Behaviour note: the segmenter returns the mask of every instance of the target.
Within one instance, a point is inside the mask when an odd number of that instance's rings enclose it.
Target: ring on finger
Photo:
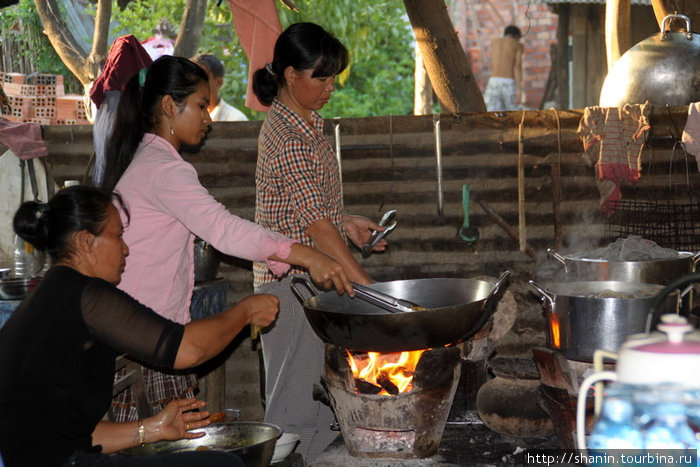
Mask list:
[[[185,425],[186,430],[190,430],[190,425],[188,424]]]

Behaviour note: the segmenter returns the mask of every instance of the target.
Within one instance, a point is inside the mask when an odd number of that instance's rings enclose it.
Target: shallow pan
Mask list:
[[[510,273],[506,271],[495,284],[487,281],[455,278],[434,278],[380,282],[368,286],[373,289],[395,297],[414,302],[427,309],[423,311],[392,313],[378,306],[358,298],[353,298],[331,291],[305,298],[301,286],[316,292],[305,278],[295,277],[292,281],[292,290],[303,303],[306,316],[317,335],[325,342],[359,352],[395,352],[424,349],[456,344],[476,334],[486,323],[491,316],[506,287],[506,280]]]
[[[136,447],[121,451],[121,454],[136,456],[149,456],[179,452],[202,450],[215,450],[231,452],[239,456],[245,463],[246,467],[267,467],[270,463],[273,455],[276,442],[281,436],[282,432],[280,428],[271,424],[255,422],[227,422],[213,424],[195,431],[206,431],[206,436],[195,439],[186,439],[175,441],[164,441],[148,444],[142,447]]]

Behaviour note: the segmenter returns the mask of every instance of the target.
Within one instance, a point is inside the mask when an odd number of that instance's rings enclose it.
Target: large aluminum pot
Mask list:
[[[660,105],[683,106],[700,99],[700,34],[691,32],[690,18],[683,15],[670,15],[663,19],[660,32],[638,43],[622,55],[611,68],[606,77],[601,90],[599,102],[600,107],[623,107],[625,103],[642,104],[647,101],[651,104]],[[672,20],[680,20],[686,23],[685,31],[668,31]]]
[[[371,351],[384,353],[426,349],[455,344],[467,339],[480,330],[491,316],[506,287],[506,280],[510,273],[506,271],[495,284],[487,281],[455,278],[432,278],[372,283],[371,288],[395,297],[417,303],[428,310],[392,313],[359,298],[350,298],[347,294],[339,295],[332,291],[308,297],[304,296],[303,288],[316,292],[308,281],[300,277],[293,278],[291,288],[303,304],[306,316],[313,329],[323,341],[356,351],[367,352]]]
[[[540,286],[531,281],[531,285],[541,294],[544,304],[548,327],[547,340],[549,347],[559,351],[568,359],[592,363],[595,350],[615,352],[629,335],[645,332],[648,324],[649,311],[656,295],[664,289],[663,285],[612,281],[557,282]],[[657,309],[659,313],[678,313],[680,293],[676,292],[665,297]]]
[[[239,456],[244,462],[247,467],[267,467],[270,463],[273,455],[276,442],[282,435],[282,430],[275,425],[257,422],[225,422],[210,425],[195,431],[202,431],[206,433],[204,437],[193,439],[185,439],[174,441],[162,441],[121,451],[121,454],[136,456],[149,456],[179,452],[202,450],[215,450],[231,452]]]
[[[675,279],[694,272],[700,253],[678,252],[677,258],[665,258],[637,261],[610,261],[601,259],[585,258],[569,255],[561,255],[548,248],[549,254],[564,265],[565,281],[609,281],[636,282],[666,285]]]

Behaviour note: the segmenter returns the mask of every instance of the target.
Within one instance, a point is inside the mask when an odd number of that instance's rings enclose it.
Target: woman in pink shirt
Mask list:
[[[211,123],[207,109],[209,102],[208,76],[200,66],[183,57],[163,56],[127,82],[120,100],[112,135],[108,144],[103,188],[120,193],[131,212],[130,224],[124,233],[124,239],[131,252],[119,287],[166,318],[184,324],[190,321],[189,311],[194,282],[193,242],[196,235],[225,254],[253,261],[264,261],[275,275],[284,274],[292,264],[308,268],[313,279],[327,288],[334,286],[339,293],[352,290],[342,266],[325,254],[232,214],[211,196],[200,183],[195,169],[179,155],[181,145],[196,146],[202,143]],[[158,410],[171,400],[191,396],[197,385],[195,373],[170,374],[143,367],[151,405]],[[131,394],[127,394],[114,402],[112,408],[117,421],[136,419],[137,415]]]

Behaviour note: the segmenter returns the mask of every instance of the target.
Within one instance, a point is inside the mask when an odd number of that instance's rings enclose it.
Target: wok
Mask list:
[[[392,313],[361,299],[338,294],[334,291],[316,294],[316,290],[308,280],[298,276],[292,279],[291,289],[303,304],[306,317],[315,332],[324,342],[340,346],[354,351],[367,352],[371,351],[384,353],[424,349],[456,344],[469,338],[479,331],[491,316],[506,287],[506,280],[510,273],[506,270],[495,284],[480,280],[453,278],[432,278],[373,283],[369,287],[392,296],[417,303],[428,309],[423,311]],[[304,296],[302,286],[313,294],[308,298]]]
[[[230,452],[239,456],[244,462],[247,467],[267,467],[270,463],[273,455],[276,442],[282,434],[281,428],[271,424],[255,422],[227,422],[214,424],[195,430],[207,432],[204,437],[193,439],[184,439],[176,441],[162,441],[120,451],[121,454],[135,456],[149,456],[179,452],[202,450],[217,450]]]

